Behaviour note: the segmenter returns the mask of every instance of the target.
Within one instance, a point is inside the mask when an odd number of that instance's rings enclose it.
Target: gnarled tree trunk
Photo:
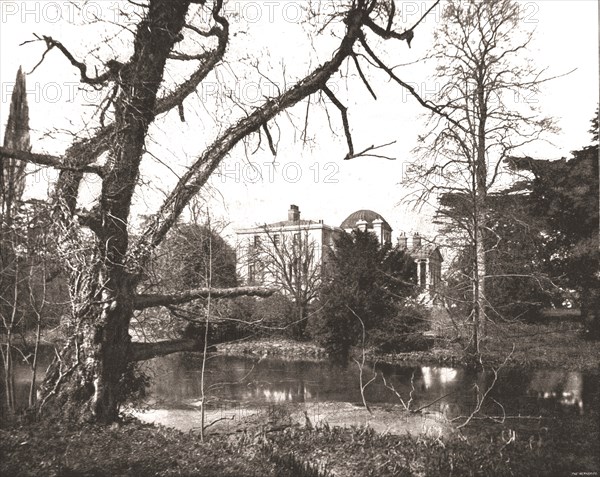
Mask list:
[[[135,32],[132,57],[124,64],[112,59],[106,62],[105,71],[94,77],[88,76],[86,65],[80,62],[59,41],[43,36],[48,50],[57,48],[81,74],[81,82],[106,90],[107,98],[101,117],[109,110],[113,119],[112,124],[102,125],[92,138],[78,140],[67,150],[64,158],[0,148],[0,157],[14,157],[61,170],[53,198],[57,206],[54,220],[60,239],[62,257],[71,272],[70,285],[72,304],[68,342],[50,369],[42,386],[39,407],[40,411],[104,422],[116,420],[121,399],[123,377],[132,362],[178,351],[195,349],[196,343],[187,339],[156,343],[130,343],[129,326],[135,310],[188,302],[203,296],[269,295],[273,291],[262,288],[195,290],[169,295],[137,295],[137,287],[153,252],[179,218],[187,204],[203,187],[214,170],[239,142],[262,129],[269,136],[267,124],[280,113],[316,93],[323,92],[330,98],[334,95],[325,84],[350,56],[359,65],[353,49],[358,41],[368,49],[363,26],[379,38],[411,41],[420,19],[410,28],[401,33],[392,30],[393,11],[388,20],[387,30],[375,24],[382,11],[377,0],[355,0],[340,5],[337,16],[342,16],[345,33],[329,59],[275,97],[268,98],[251,112],[223,130],[191,164],[140,235],[131,244],[128,226],[132,197],[139,180],[139,171],[149,126],[157,115],[179,107],[223,58],[229,38],[229,24],[222,14],[223,0],[214,0],[211,6],[203,0],[150,0],[140,6],[144,12]],[[199,66],[185,81],[158,100],[157,93],[164,77],[168,58],[198,60]],[[211,18],[190,15],[204,23],[202,29],[190,24],[185,30],[210,43],[202,44],[203,53],[190,55],[173,51],[174,45],[184,38],[183,29],[191,4],[212,12]],[[100,198],[90,212],[77,210],[77,197],[83,174],[98,174],[102,181]],[[340,110],[349,149],[348,158],[357,157],[373,148],[368,148],[362,153],[354,153],[345,107],[334,97],[333,105]],[[105,153],[107,158],[103,165],[93,164]],[[383,70],[398,81],[388,67]]]
[[[174,44],[181,39],[181,34],[190,0],[155,0],[150,3],[145,17],[140,23],[136,33],[132,58],[125,66],[113,66],[119,90],[115,103],[115,133],[109,138],[107,163],[104,169],[101,198],[98,205],[89,215],[88,224],[95,234],[93,247],[96,260],[92,269],[82,270],[78,266],[74,267],[71,289],[81,307],[73,310],[72,325],[72,337],[44,383],[41,410],[50,398],[56,402],[54,408],[70,414],[86,414],[98,421],[109,422],[117,418],[119,401],[119,383],[129,363],[130,343],[129,327],[132,316],[135,281],[125,267],[129,239],[128,226],[131,199],[138,180],[140,162],[143,155],[148,127],[153,120],[158,90],[162,82],[165,65]],[[77,283],[82,279],[84,273],[88,286],[78,287]],[[75,409],[66,404],[75,404]]]

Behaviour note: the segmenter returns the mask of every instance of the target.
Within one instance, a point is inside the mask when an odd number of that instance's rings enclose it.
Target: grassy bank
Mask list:
[[[543,322],[530,324],[515,322],[489,326],[489,337],[482,342],[482,359],[487,366],[501,365],[510,354],[507,366],[527,369],[556,368],[576,371],[597,372],[600,361],[600,342],[583,339],[582,327],[577,320],[550,319]],[[269,356],[287,359],[310,360],[326,359],[327,355],[323,349],[312,343],[301,343],[286,339],[259,339],[219,345],[217,348],[220,353],[242,356]],[[367,350],[369,360],[376,360],[392,364],[420,365],[429,364],[439,364],[448,366],[461,365],[463,358],[463,352],[459,344],[447,338],[436,339],[434,347],[430,350],[415,352],[380,354]],[[363,350],[355,349],[354,354],[358,356]]]
[[[525,369],[548,368],[556,368],[575,371],[600,372],[600,341],[591,341],[584,339],[583,328],[578,314],[571,310],[555,310],[544,313],[543,319],[535,323],[508,322],[495,324],[491,322],[488,327],[488,337],[482,343],[482,356],[485,364],[489,366],[499,365],[511,354],[507,366]],[[292,360],[319,361],[327,359],[327,352],[323,348],[310,341],[296,341],[285,338],[258,338],[220,344],[215,347],[219,353],[235,356],[272,357]],[[436,337],[434,347],[427,351],[381,354],[367,350],[369,359],[392,364],[403,364],[413,366],[435,364],[449,366],[461,365],[463,358],[463,351],[454,338],[455,333],[445,324],[446,336],[442,332]],[[53,330],[44,336],[43,343],[61,345],[63,337],[59,331]],[[362,354],[362,349],[354,349],[354,355],[358,357]]]
[[[516,439],[511,441],[510,434],[499,429],[475,430],[447,437],[440,437],[434,434],[417,436],[380,435],[367,428],[340,429],[324,427],[312,430],[297,426],[275,431],[263,427],[211,438],[209,442],[203,444],[197,435],[142,424],[133,420],[123,424],[106,427],[40,423],[0,431],[0,476],[165,476],[178,475],[216,477],[250,476],[291,476],[295,477],[342,476],[450,476],[569,475],[573,472],[593,472],[598,470],[598,455],[591,449],[598,435],[572,436],[568,430],[561,429],[561,440],[554,440],[552,425],[528,432],[515,431]],[[566,451],[563,439],[575,439]]]
[[[600,360],[600,342],[583,339],[582,327],[579,323],[571,321],[552,321],[545,323],[526,324],[522,323],[504,323],[500,326],[491,327],[488,337],[481,343],[482,359],[486,366],[496,366],[502,363],[510,356],[506,367],[517,367],[524,369],[556,368],[575,371],[598,372]],[[461,364],[463,357],[462,349],[457,343],[450,340],[439,339],[431,351],[400,353],[384,355],[370,354],[371,359],[378,359],[385,362],[403,364],[433,364],[454,365]]]
[[[308,342],[300,342],[285,338],[261,338],[257,339],[251,339],[228,343],[219,344],[216,347],[219,353],[236,356],[249,356],[260,357],[265,356],[276,357],[294,360],[319,361],[327,358],[327,354],[325,350],[318,345]]]

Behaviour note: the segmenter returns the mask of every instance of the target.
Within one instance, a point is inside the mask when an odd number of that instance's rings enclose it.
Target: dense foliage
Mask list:
[[[159,285],[167,291],[204,287],[208,286],[210,275],[210,282],[213,287],[233,287],[237,285],[235,251],[213,228],[206,224],[185,223],[176,225],[160,248],[154,265],[155,269],[155,277],[160,280]]]
[[[219,325],[227,328],[229,335],[222,337],[220,341],[248,336],[263,337],[281,337],[298,338],[295,325],[299,318],[297,309],[292,299],[281,292],[277,292],[270,297],[259,299],[251,297],[240,297],[229,303],[221,316],[223,321]]]
[[[193,223],[182,223],[175,227],[159,249],[157,257],[148,273],[147,284],[148,289],[164,293],[206,287],[222,288],[235,287],[237,283],[235,253],[232,247],[209,225]],[[206,300],[199,300],[193,303],[165,308],[149,309],[137,316],[138,331],[158,338],[203,335],[203,325],[189,325],[189,320],[204,320]],[[211,313],[217,317],[222,314],[227,305],[214,299]],[[215,329],[215,333],[222,332]]]
[[[529,172],[532,177],[518,184],[529,193],[531,216],[542,218],[544,225],[544,242],[541,251],[545,270],[564,287],[576,290],[579,294],[581,309],[590,337],[600,338],[600,264],[599,223],[599,166],[598,143],[573,152],[573,158],[552,161],[527,158],[513,159],[511,164],[516,170]]]
[[[399,316],[403,316],[407,319],[416,310],[405,308],[406,300],[416,292],[415,281],[415,263],[404,250],[387,244],[381,245],[375,236],[369,232],[353,231],[351,234],[344,233],[336,240],[334,250],[324,271],[323,285],[320,297],[321,309],[315,329],[314,335],[332,356],[342,360],[346,359],[351,346],[362,344],[362,325],[366,331],[369,344],[384,345],[389,339],[392,332],[399,331],[398,337],[403,336],[402,329],[397,330],[394,324]]]
[[[486,280],[487,284],[486,297],[487,302],[486,315],[490,320],[534,319],[538,317],[542,308],[561,301],[556,288],[544,269],[542,252],[544,243],[543,230],[543,222],[530,212],[530,199],[524,194],[510,190],[487,196],[490,207],[488,214],[489,233],[486,238]],[[453,310],[463,315],[468,313],[466,304],[472,301],[472,293],[471,278],[473,274],[474,250],[469,244],[458,241],[458,252],[449,271],[446,296],[449,303],[454,304]],[[460,194],[444,194],[440,200],[440,214],[445,218],[451,217],[453,223],[464,219],[469,214],[468,201],[464,201]],[[451,227],[447,226],[443,233],[452,235]]]
[[[529,158],[510,158],[508,165],[521,177],[507,189],[488,195],[488,232],[486,239],[486,314],[490,319],[536,318],[543,307],[560,306],[575,293],[590,337],[600,337],[597,313],[600,308],[600,249],[598,241],[599,227],[598,144],[574,151],[571,159],[552,160],[536,160]],[[460,304],[472,300],[473,247],[462,246],[451,269],[448,282],[448,296],[460,313],[465,311]],[[441,197],[439,214],[453,224],[468,220],[470,212],[468,200],[460,193],[446,193]],[[597,129],[594,136],[597,142]]]

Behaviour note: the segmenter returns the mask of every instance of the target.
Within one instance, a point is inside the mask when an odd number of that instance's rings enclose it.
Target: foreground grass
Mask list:
[[[277,475],[273,464],[264,459],[259,459],[230,449],[226,441],[216,441],[210,444],[202,444],[198,436],[187,434],[171,429],[144,425],[136,421],[130,421],[122,425],[104,426],[64,424],[53,422],[39,423],[0,431],[0,476],[147,476],[200,475],[217,477],[252,476],[260,477]]]
[[[90,425],[80,426],[51,423],[37,423],[0,431],[0,476],[168,476],[177,475],[214,477],[231,476],[287,476],[294,477],[365,476],[546,476],[570,475],[574,472],[593,472],[598,470],[598,456],[595,451],[597,432],[580,436],[563,429],[560,439],[554,441],[552,425],[528,432],[515,431],[516,438],[512,442],[506,429],[478,429],[448,437],[380,435],[367,428],[344,429],[323,427],[316,430],[310,430],[296,426],[272,433],[261,427],[244,432],[212,437],[208,443],[202,443],[197,435],[142,424],[132,419],[122,424],[106,427]],[[565,436],[571,440],[566,449]]]
[[[547,430],[511,434],[508,430],[474,429],[452,437],[380,435],[368,429],[328,429],[312,432],[293,428],[272,438],[271,445],[280,453],[293,450],[299,460],[314,459],[338,476],[364,476],[375,477],[408,476],[490,476],[569,476],[576,472],[599,473],[596,445],[584,439],[598,437],[598,433],[579,437],[578,442],[584,446],[570,451],[566,449],[564,440],[545,439]],[[516,440],[510,441],[510,435],[517,435]]]

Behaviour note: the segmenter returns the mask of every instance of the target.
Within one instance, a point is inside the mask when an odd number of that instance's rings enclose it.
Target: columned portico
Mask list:
[[[417,274],[416,281],[418,286],[421,290],[424,297],[427,297],[427,301],[431,303],[439,289],[441,281],[441,264],[443,260],[438,247],[432,243],[426,243],[421,236],[415,234],[409,242],[406,236],[401,235],[399,239],[399,244],[405,247],[408,252],[412,256],[417,267]]]
[[[417,274],[417,282],[418,286],[428,288],[432,285],[431,280],[430,266],[430,262],[428,258],[423,259],[416,259],[418,273]]]

